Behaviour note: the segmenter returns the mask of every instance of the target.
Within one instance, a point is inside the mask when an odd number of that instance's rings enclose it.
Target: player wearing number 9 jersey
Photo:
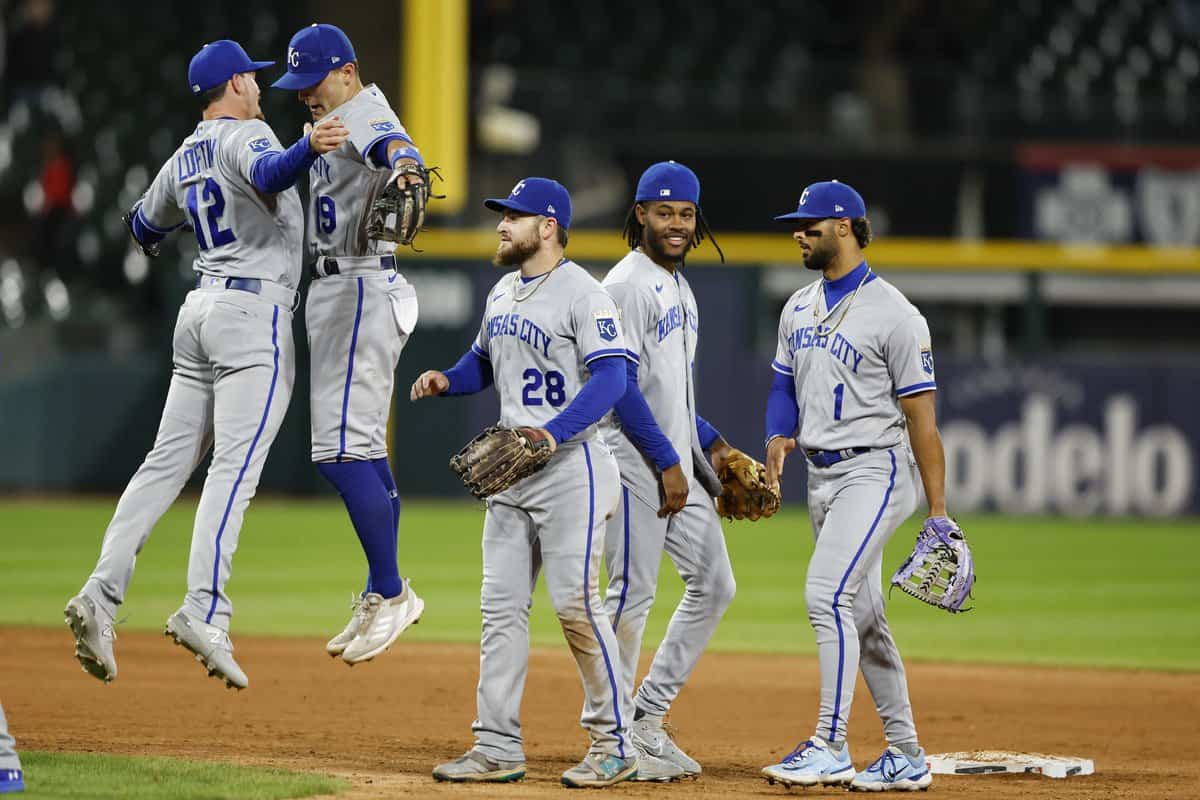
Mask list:
[[[418,318],[416,291],[396,269],[393,243],[368,241],[365,221],[374,200],[392,180],[407,180],[393,169],[406,163],[421,163],[421,156],[382,93],[374,84],[363,87],[353,46],[343,31],[333,25],[315,24],[299,30],[291,40],[287,56],[288,71],[272,86],[296,91],[319,130],[338,118],[349,136],[342,146],[318,158],[311,167],[306,258],[312,278],[304,313],[311,359],[311,402],[312,462],[342,497],[369,565],[366,589],[353,601],[353,614],[345,629],[326,644],[326,651],[350,664],[368,661],[384,651],[423,613],[424,602],[398,574],[397,547],[400,501],[387,456],[387,428],[397,362]]]
[[[581,721],[592,741],[585,759],[561,777],[567,786],[606,786],[632,777],[637,769],[637,755],[628,734],[632,708],[630,689],[621,676],[617,642],[599,593],[599,572],[606,520],[617,506],[619,479],[617,464],[596,425],[624,393],[626,384],[625,346],[616,305],[597,281],[563,255],[571,213],[569,194],[557,181],[529,177],[517,183],[507,198],[487,200],[485,205],[504,214],[497,228],[501,240],[494,263],[521,269],[504,275],[489,293],[478,337],[451,370],[424,372],[412,386],[412,399],[439,394],[461,395],[477,392],[494,382],[500,401],[500,426],[539,428],[557,446],[550,461],[541,471],[488,498],[483,532],[482,635],[474,746],[465,756],[434,768],[436,779],[451,781],[504,781],[523,776],[525,759],[519,714],[528,662],[530,601],[539,572],[544,571],[550,597],[583,680],[586,703]]]
[[[233,607],[224,590],[246,508],[255,491],[267,455],[291,398],[295,367],[291,322],[301,265],[302,207],[293,185],[319,152],[340,145],[346,134],[334,125],[283,150],[261,116],[255,72],[273,63],[251,61],[238,43],[223,39],[205,46],[189,63],[189,86],[204,104],[203,120],[162,168],[145,195],[126,218],[135,240],[149,255],[156,255],[159,242],[171,231],[190,223],[199,248],[194,266],[198,281],[180,309],[173,340],[173,372],[155,444],[124,492],[104,538],[100,560],[79,595],[69,601],[64,615],[76,638],[76,656],[87,673],[107,682],[116,678],[112,621],[131,580],[135,559],[156,523],[211,447],[214,453],[196,512],[188,571],[188,589],[183,607],[168,619],[166,633],[195,654],[209,672],[232,687],[244,688],[249,682],[233,657],[228,631]]]

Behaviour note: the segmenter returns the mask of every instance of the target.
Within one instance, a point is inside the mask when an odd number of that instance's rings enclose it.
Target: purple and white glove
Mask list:
[[[928,604],[956,613],[971,609],[962,607],[970,596],[975,579],[973,559],[963,531],[951,518],[944,517],[928,517],[917,537],[915,548],[891,578],[892,585]]]

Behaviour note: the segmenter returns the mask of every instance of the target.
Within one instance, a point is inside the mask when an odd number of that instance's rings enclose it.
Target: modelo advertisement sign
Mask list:
[[[993,367],[952,363],[944,358],[938,366],[940,424],[947,461],[947,498],[955,511],[994,511],[1032,514],[1170,516],[1200,513],[1200,496],[1196,484],[1196,463],[1200,445],[1200,415],[1195,411],[1200,392],[1200,366],[1118,366],[1092,362],[1065,362]]]

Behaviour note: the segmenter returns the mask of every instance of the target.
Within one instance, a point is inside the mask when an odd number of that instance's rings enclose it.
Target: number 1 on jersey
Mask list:
[[[833,419],[837,421],[842,419],[842,412],[845,383],[839,383],[834,389],[834,410]]]

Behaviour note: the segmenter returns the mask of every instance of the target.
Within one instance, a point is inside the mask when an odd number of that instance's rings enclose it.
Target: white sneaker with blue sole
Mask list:
[[[855,773],[848,747],[845,743],[839,752],[832,751],[826,742],[817,736],[801,743],[779,763],[762,769],[762,773],[769,783],[773,784],[777,782],[787,786],[843,785],[850,783]]]
[[[932,784],[932,775],[926,763],[925,752],[922,748],[917,756],[909,756],[894,747],[888,747],[879,758],[864,770],[855,775],[850,785],[851,790],[868,791],[889,791],[896,790],[909,791],[926,790]]]

